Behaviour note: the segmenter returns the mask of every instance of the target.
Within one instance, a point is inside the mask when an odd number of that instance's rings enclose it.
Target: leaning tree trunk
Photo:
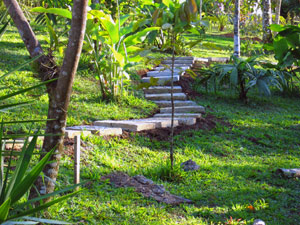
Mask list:
[[[56,78],[58,80],[47,85],[47,89],[49,100],[48,119],[46,126],[46,133],[54,134],[51,136],[46,136],[43,145],[43,152],[48,152],[54,148],[56,148],[55,154],[53,154],[52,159],[53,163],[47,165],[44,170],[45,178],[45,185],[40,178],[37,182],[37,188],[41,195],[53,192],[54,188],[54,182],[57,176],[59,167],[59,163],[63,149],[63,139],[65,131],[67,114],[67,109],[69,104],[72,87],[80,56],[85,32],[88,0],[82,0],[78,1],[74,1],[73,7],[71,27],[68,45],[65,54],[63,64],[59,72],[52,58],[44,55],[36,62],[39,67],[39,76],[42,81]],[[43,54],[42,48],[18,4],[16,0],[3,0],[8,10],[17,27],[22,39],[24,42],[31,56]]]
[[[280,24],[280,20],[281,6],[282,0],[276,0],[276,4],[275,15],[275,24]]]
[[[271,43],[272,41],[272,33],[269,27],[271,25],[272,21],[271,3],[271,0],[263,0],[263,34],[263,42],[266,43]]]
[[[240,57],[240,0],[235,0],[235,4],[234,21],[234,53],[233,55],[237,57]]]

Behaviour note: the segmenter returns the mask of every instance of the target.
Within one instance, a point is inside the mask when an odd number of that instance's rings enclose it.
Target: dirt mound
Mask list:
[[[115,172],[108,175],[101,177],[101,180],[108,180],[117,187],[132,187],[134,188],[136,192],[140,193],[144,196],[153,198],[157,201],[167,203],[165,204],[178,205],[184,203],[192,203],[192,201],[175,195],[173,195],[166,191],[163,185],[158,185],[156,184],[151,180],[141,175],[139,175],[132,177],[122,172]]]

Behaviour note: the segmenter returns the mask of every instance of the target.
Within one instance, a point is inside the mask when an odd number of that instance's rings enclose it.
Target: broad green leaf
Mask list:
[[[151,77],[150,78],[150,83],[153,87],[154,86],[158,85],[159,78]]]
[[[235,85],[239,84],[238,83],[238,72],[237,68],[233,68],[233,69],[230,75],[230,82]]]
[[[116,44],[118,43],[120,39],[119,32],[119,25],[115,23],[111,17],[102,17],[101,19],[101,23],[105,30],[107,31],[112,42],[112,44]]]
[[[31,10],[33,12],[43,13],[47,13],[56,15],[68,18],[68,19],[72,19],[72,14],[69,10],[60,8],[46,8],[40,7],[36,7]]]
[[[172,6],[174,4],[172,0],[162,0],[162,3],[169,8],[171,7],[169,6]]]
[[[45,17],[48,30],[50,37],[54,42],[56,47],[57,45],[58,47],[58,38],[54,29],[51,24],[49,19],[47,15]]]
[[[154,4],[153,0],[141,0],[143,1],[139,1],[141,5],[141,7],[144,7],[144,5],[153,5]]]
[[[260,92],[261,92],[267,96],[270,96],[271,94],[270,90],[265,80],[261,79],[258,79],[257,81],[257,85]]]
[[[132,35],[131,35],[124,39],[124,41],[126,44],[126,46],[131,46],[141,41],[140,39],[143,37],[147,36],[148,33],[152,31],[159,30],[161,29],[158,27],[150,27],[148,28],[147,28]]]
[[[11,199],[9,197],[2,205],[1,203],[0,210],[0,222],[2,222],[6,220],[8,215],[11,203]]]
[[[276,32],[280,32],[286,29],[281,25],[275,24],[271,24],[270,27],[271,30]]]
[[[110,46],[109,47],[111,50],[114,56],[114,57],[117,61],[121,67],[124,67],[125,63],[125,57],[121,54],[115,50],[115,49]]]
[[[122,27],[127,20],[132,16],[128,14],[124,14],[126,15],[121,15],[120,18],[120,27]],[[116,24],[119,25],[119,20],[118,21],[117,19]]]
[[[94,16],[95,17],[99,19],[107,17],[107,15],[101,10],[91,10],[88,12],[88,16],[89,15],[93,16],[91,18],[92,20]]]

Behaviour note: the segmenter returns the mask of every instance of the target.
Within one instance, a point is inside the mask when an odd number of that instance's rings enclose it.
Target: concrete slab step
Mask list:
[[[76,136],[88,136],[92,135],[92,132],[91,131],[81,130],[70,130],[66,129],[65,132],[65,138],[74,138]]]
[[[179,101],[174,101],[174,103],[175,107],[180,106],[195,106],[198,104],[193,101],[183,101],[177,100]],[[160,107],[171,107],[171,101],[153,101]]]
[[[177,113],[205,113],[205,108],[202,106],[198,106],[198,105],[196,106],[179,106],[174,108],[176,114]],[[168,107],[164,108],[160,108],[160,113],[171,113],[172,111],[172,107]]]
[[[231,59],[228,57],[211,57],[208,59],[212,62],[216,62],[225,63],[229,61]]]
[[[194,60],[187,60],[175,59],[174,63],[177,64],[193,64],[194,62]],[[172,64],[172,60],[164,60],[160,62],[162,63],[160,64],[170,64],[170,65]]]
[[[161,66],[154,68],[154,71],[171,71],[171,67],[167,66],[169,67],[162,67]],[[190,68],[189,66],[185,66],[183,67],[176,67],[175,66],[174,71],[184,71]]]
[[[194,57],[189,56],[185,56],[183,57],[175,57],[176,60],[193,60],[196,58]],[[165,58],[165,60],[172,60],[172,57],[167,57],[169,58]]]
[[[210,62],[210,59],[208,58],[197,57],[196,59],[195,57],[195,63],[200,62]]]
[[[147,77],[153,77],[168,76],[172,76],[172,72],[170,71],[151,71],[147,72]],[[182,72],[176,71],[178,72],[174,72],[174,76],[181,76],[184,72],[183,70]]]
[[[171,87],[169,86],[154,86],[147,89],[144,89],[144,93],[147,94],[158,94],[167,93],[171,93]],[[181,86],[174,86],[173,91],[173,93],[181,93],[182,91],[182,90]]]
[[[93,134],[95,134],[101,136],[117,135],[121,135],[122,133],[122,129],[120,128],[115,128],[99,126],[95,126],[83,125],[84,126],[79,126],[67,127],[67,130],[82,131],[89,131]]]
[[[145,97],[146,99],[151,100],[171,100],[171,93],[165,93],[163,94],[146,94]],[[175,93],[173,94],[174,100],[186,100],[186,96],[187,97],[184,93]]]
[[[175,113],[174,116],[176,118],[201,118],[202,114],[200,113]],[[154,117],[160,117],[158,118],[167,117],[171,118],[171,113],[158,113],[160,114],[155,114]]]
[[[147,119],[130,120],[131,121],[142,122],[151,123],[155,123],[157,129],[158,128],[164,128],[171,127],[171,119],[169,118],[145,118]],[[179,119],[174,119],[174,127],[180,126],[179,125]]]
[[[190,63],[186,63],[188,64],[175,64],[174,66],[175,68],[180,67],[178,68],[183,67],[190,67],[193,65]],[[171,65],[169,64],[160,64],[159,67],[163,67],[166,66],[166,65],[171,67]]]
[[[165,85],[171,82],[172,78],[169,76],[163,76],[159,77],[154,77],[159,79],[157,83],[157,85]],[[145,83],[150,83],[150,77],[144,77],[143,79],[142,77],[142,82]],[[173,82],[176,82],[180,80],[180,76],[174,76],[173,78]]]
[[[96,126],[115,127],[121,128],[128,131],[138,131],[155,129],[157,125],[156,124],[155,122],[142,122],[134,121],[128,120],[130,121],[123,120],[119,121],[113,120],[105,120],[103,121],[95,121],[93,124]]]
[[[197,119],[192,117],[184,117],[178,118],[180,117],[175,117],[174,119],[174,123],[176,121],[178,121],[179,125],[188,125],[188,126],[196,124]],[[153,117],[156,118],[161,119],[166,118],[168,117]],[[171,122],[171,119],[170,120]]]

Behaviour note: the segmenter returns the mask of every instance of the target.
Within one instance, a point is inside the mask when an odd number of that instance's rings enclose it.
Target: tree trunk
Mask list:
[[[263,34],[263,43],[271,43],[272,41],[272,33],[269,27],[272,22],[271,2],[271,0],[263,0]]]
[[[235,0],[235,8],[234,25],[234,53],[233,55],[237,57],[240,57],[240,0]]]
[[[276,13],[275,20],[275,24],[280,24],[280,18],[281,8],[281,4],[282,0],[276,0],[276,4],[275,15]]]
[[[203,0],[200,0],[199,7],[199,16],[201,22],[202,19],[202,10]]]
[[[79,1],[74,1],[73,7],[71,28],[70,32],[68,45],[66,51],[62,67],[60,71],[52,69],[48,70],[50,64],[52,68],[56,68],[55,63],[52,58],[44,55],[37,61],[39,68],[40,80],[47,80],[56,77],[58,80],[47,85],[47,90],[49,99],[48,118],[53,120],[47,121],[46,128],[46,133],[54,134],[51,136],[46,136],[43,145],[43,152],[48,152],[54,148],[56,148],[55,154],[51,158],[52,163],[47,165],[44,170],[45,178],[45,185],[40,178],[36,183],[37,187],[41,195],[53,192],[54,188],[54,182],[58,174],[59,164],[63,148],[63,140],[66,124],[67,113],[73,82],[77,68],[84,38],[86,23],[88,0],[83,0]],[[15,23],[28,51],[32,57],[43,53],[41,46],[34,34],[16,0],[3,0],[8,10]]]

